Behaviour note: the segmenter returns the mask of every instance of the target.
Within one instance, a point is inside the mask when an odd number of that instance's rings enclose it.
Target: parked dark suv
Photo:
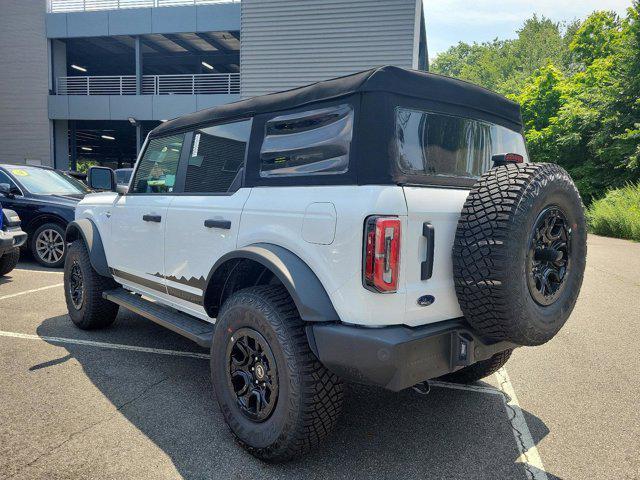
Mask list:
[[[1,193],[3,206],[16,211],[22,221],[22,228],[28,235],[27,247],[31,250],[35,259],[45,267],[57,267],[62,266],[66,252],[64,237],[67,224],[74,219],[75,206],[90,190],[86,185],[68,175],[54,169],[43,167],[8,165],[0,164],[0,184],[9,184],[8,192]]]

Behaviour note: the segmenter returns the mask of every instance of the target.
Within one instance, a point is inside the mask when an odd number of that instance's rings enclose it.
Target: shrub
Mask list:
[[[594,202],[589,208],[587,212],[587,216],[591,232],[601,235],[612,237],[622,238],[640,241],[640,184],[635,185],[628,185],[622,188],[611,190],[601,199]]]

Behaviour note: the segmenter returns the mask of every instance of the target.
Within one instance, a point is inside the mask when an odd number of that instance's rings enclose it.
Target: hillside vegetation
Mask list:
[[[432,62],[431,71],[468,80],[505,95],[521,104],[527,139],[533,161],[559,163],[572,175],[587,205],[597,201],[590,211],[593,229],[609,221],[603,212],[616,211],[628,202],[638,207],[638,187],[624,187],[630,184],[637,185],[640,178],[640,3],[636,0],[624,18],[608,11],[597,11],[584,20],[561,25],[543,17],[534,16],[525,22],[515,39],[470,44],[460,43],[441,54]],[[611,234],[621,235],[622,230],[607,226]],[[637,208],[635,216],[629,217],[629,221],[638,222]],[[605,196],[608,191],[616,188],[620,190]],[[635,230],[637,235],[639,226],[636,222]]]

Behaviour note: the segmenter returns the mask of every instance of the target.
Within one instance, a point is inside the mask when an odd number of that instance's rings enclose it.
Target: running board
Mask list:
[[[213,339],[214,325],[196,318],[161,305],[157,303],[146,300],[135,294],[129,292],[122,288],[107,291],[102,294],[104,298],[117,304],[191,340],[203,347],[210,348]]]

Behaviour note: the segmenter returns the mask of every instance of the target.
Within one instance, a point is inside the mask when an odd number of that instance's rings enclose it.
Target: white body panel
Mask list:
[[[468,191],[464,190],[418,187],[348,185],[344,186],[259,187],[241,189],[233,195],[139,195],[100,194],[87,196],[78,206],[77,218],[87,217],[95,220],[102,236],[109,266],[164,285],[170,291],[147,288],[126,278],[115,277],[125,287],[190,314],[211,321],[202,306],[189,300],[187,294],[202,295],[205,280],[216,261],[224,254],[237,248],[257,243],[272,243],[286,248],[306,262],[324,286],[341,320],[346,323],[375,327],[398,324],[417,326],[462,316],[453,285],[451,253],[457,222]],[[374,293],[364,288],[362,282],[363,231],[365,219],[371,215],[397,215],[401,221],[400,277],[397,292],[390,294]],[[426,241],[422,234],[423,222],[431,222],[435,230],[435,259],[432,279],[420,280],[420,266],[426,255]],[[230,230],[204,227],[205,219],[230,220]],[[424,295],[433,295],[436,301],[428,307],[418,306],[417,299]],[[142,216],[149,213],[162,215],[161,223],[143,222]],[[180,296],[171,295],[171,288],[182,290]]]
[[[243,188],[231,195],[193,195],[182,195],[173,197],[168,212],[165,239],[165,276],[170,295],[173,288],[199,296],[204,295],[205,282],[212,267],[221,256],[235,249],[243,206],[250,195],[250,189]],[[191,314],[207,317],[204,307],[181,295],[186,298],[173,298],[174,302]],[[208,219],[231,221],[230,229],[206,228],[203,223]]]

